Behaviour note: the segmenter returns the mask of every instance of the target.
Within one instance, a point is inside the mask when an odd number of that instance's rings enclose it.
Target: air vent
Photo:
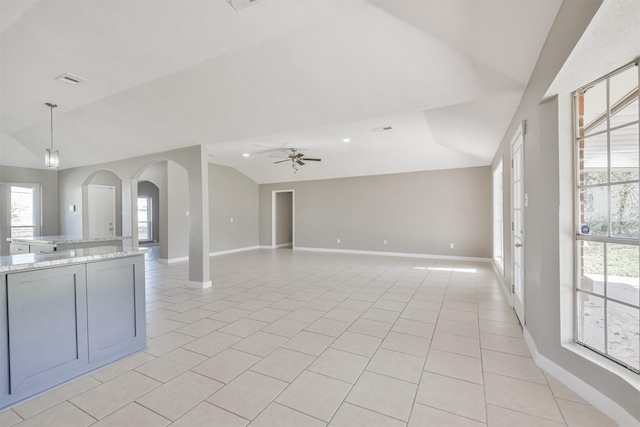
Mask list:
[[[260,0],[226,0],[228,4],[229,4],[237,11],[248,7],[255,3],[256,3]]]
[[[72,85],[75,85],[86,81],[86,79],[67,73],[56,78],[56,80]]]
[[[392,130],[392,127],[390,126],[386,126],[388,127],[384,127],[374,128],[373,131],[376,132],[380,132]]]

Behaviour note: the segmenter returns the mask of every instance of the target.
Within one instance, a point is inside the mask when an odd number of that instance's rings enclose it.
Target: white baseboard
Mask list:
[[[187,288],[192,289],[206,289],[211,287],[212,286],[212,282],[210,280],[205,282],[193,281],[188,281],[187,284]]]
[[[528,331],[526,327],[523,327],[523,334],[525,342],[531,353],[535,363],[539,367],[550,374],[572,391],[609,417],[621,426],[636,426],[640,425],[639,421],[632,416],[618,404],[595,388],[586,383],[577,377],[539,353],[533,338]]]
[[[180,262],[184,262],[189,261],[189,257],[187,256],[185,257],[176,258],[164,259],[158,259],[157,261],[161,264],[171,264]]]
[[[439,255],[408,253],[387,252],[377,251],[353,250],[321,248],[313,248],[296,246],[293,250],[320,252],[355,254],[372,255],[391,256],[415,258],[440,259],[462,261],[485,262],[491,262],[491,259],[487,258]]]
[[[287,242],[289,243],[284,243],[276,245],[275,249],[276,248],[288,247],[291,246],[292,248],[293,242]]]
[[[247,247],[239,248],[228,250],[214,252],[210,252],[209,255],[211,257],[229,254],[246,251],[253,250],[255,250],[261,248],[260,246],[250,246],[252,247]]]
[[[493,269],[501,284],[501,287],[503,291],[504,295],[508,302],[511,307],[513,308],[513,296],[511,293],[508,285],[505,281],[505,279],[497,267],[494,261],[492,261]]]

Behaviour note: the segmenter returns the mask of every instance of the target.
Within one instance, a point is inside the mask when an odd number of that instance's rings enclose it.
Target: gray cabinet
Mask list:
[[[49,269],[39,270],[7,275],[7,293],[9,328],[10,394],[27,393],[58,384],[74,372],[88,364],[87,315],[86,275],[84,265],[78,265]]]
[[[1,402],[1,397],[9,394],[9,365],[4,361],[8,361],[8,333],[6,287],[6,277],[4,274],[0,274],[0,404]]]
[[[124,350],[133,346],[144,346],[146,337],[145,288],[135,284],[144,283],[143,261],[133,262],[130,258],[87,264],[88,323],[90,340],[89,347],[89,357],[92,362],[119,354]]]
[[[126,257],[0,274],[0,410],[62,383],[140,351],[146,349],[146,330],[144,264],[143,255]]]

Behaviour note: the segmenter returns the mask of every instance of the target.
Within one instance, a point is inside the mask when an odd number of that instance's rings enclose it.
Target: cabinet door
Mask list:
[[[125,356],[132,353],[132,349],[140,350],[144,349],[146,342],[146,323],[144,277],[144,262],[142,256],[132,257],[87,264],[87,290],[89,341],[89,360],[93,363],[102,359],[112,359]]]
[[[7,299],[6,277],[4,274],[0,274],[0,407],[3,407],[3,396],[6,396],[9,392],[9,377],[8,336],[7,313]]]
[[[72,374],[88,364],[86,288],[86,274],[84,265],[79,265],[8,274],[7,281],[8,317],[9,329],[10,393],[27,394],[32,391],[38,391],[57,384],[69,378]]]

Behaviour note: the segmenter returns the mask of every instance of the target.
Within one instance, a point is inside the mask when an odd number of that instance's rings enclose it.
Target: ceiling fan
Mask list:
[[[290,161],[292,164],[292,168],[294,169],[294,173],[297,172],[298,165],[302,166],[307,161],[315,161],[319,162],[322,160],[319,158],[313,158],[305,157],[304,153],[299,153],[297,148],[290,148],[291,153],[283,160],[276,161],[274,164],[286,162]],[[277,156],[269,156],[271,157],[282,158]]]

